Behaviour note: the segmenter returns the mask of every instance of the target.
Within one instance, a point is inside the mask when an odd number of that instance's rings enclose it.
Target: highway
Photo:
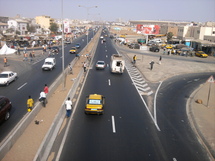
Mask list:
[[[51,71],[42,71],[41,67],[44,62],[44,59],[48,56],[47,54],[39,57],[39,60],[33,63],[25,62],[21,60],[19,61],[15,61],[11,60],[10,62],[15,70],[13,71],[18,73],[18,79],[14,82],[13,82],[8,86],[0,86],[0,94],[9,98],[12,103],[13,107],[10,114],[11,114],[10,119],[0,124],[0,130],[1,131],[0,138],[0,143],[4,139],[17,124],[25,115],[27,112],[27,107],[26,103],[29,95],[33,98],[36,103],[39,97],[40,91],[43,90],[45,83],[49,86],[51,85],[62,72],[62,50],[60,46],[60,51],[58,55],[55,55],[56,61],[56,68]],[[78,49],[78,53],[86,46],[87,42],[87,35],[82,35],[71,43],[64,46],[64,64],[66,69],[68,65],[75,57],[75,54],[70,54],[69,52],[70,48],[75,46],[76,43],[80,43],[82,48]],[[88,37],[89,41],[95,33],[90,32]]]
[[[82,92],[73,117],[69,127],[69,132],[65,135],[66,139],[63,143],[56,142],[55,149],[51,150],[56,152],[57,146],[63,150],[59,152],[57,160],[68,161],[72,160],[77,161],[101,161],[105,160],[118,161],[143,160],[151,161],[175,160],[193,160],[197,161],[208,160],[205,151],[199,143],[189,124],[186,113],[186,102],[189,95],[197,86],[208,78],[208,74],[196,76],[191,74],[184,77],[174,77],[164,82],[159,90],[157,98],[157,122],[159,130],[155,125],[147,110],[145,105],[126,70],[122,75],[111,74],[108,67],[104,70],[95,70],[95,64],[97,60],[103,60],[109,65],[111,55],[117,53],[109,38],[107,38],[107,42],[99,45],[97,49]],[[105,111],[103,115],[84,115],[84,109],[86,96],[94,93],[101,94],[106,97]]]

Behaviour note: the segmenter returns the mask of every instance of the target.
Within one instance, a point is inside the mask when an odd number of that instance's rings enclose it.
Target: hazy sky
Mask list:
[[[181,21],[191,21],[198,22],[215,21],[215,0],[0,0],[0,16],[14,17],[18,14],[24,17],[33,18],[37,16],[44,15],[50,16],[53,18],[62,18],[62,1],[63,3],[63,17],[71,19],[79,19],[100,20],[105,20],[109,21],[116,20],[120,18],[124,21],[133,20],[158,20]],[[93,6],[98,6],[98,8],[93,8]],[[84,7],[78,7],[79,5]]]

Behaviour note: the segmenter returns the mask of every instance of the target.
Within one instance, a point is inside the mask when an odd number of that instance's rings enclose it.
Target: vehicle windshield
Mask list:
[[[0,74],[0,78],[8,78],[8,74]]]
[[[52,64],[51,62],[45,62],[45,64],[49,65],[53,65]]]
[[[88,104],[92,104],[97,105],[101,104],[101,100],[93,99],[89,99]]]
[[[105,65],[104,64],[104,62],[97,62],[97,64]]]

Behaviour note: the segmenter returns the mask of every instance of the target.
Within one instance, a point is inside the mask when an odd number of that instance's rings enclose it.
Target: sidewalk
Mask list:
[[[7,154],[2,161],[28,161],[33,159],[39,147],[51,124],[62,103],[66,97],[68,92],[72,86],[73,82],[72,80],[76,78],[77,74],[82,70],[82,63],[85,59],[85,57],[81,57],[80,59],[73,68],[73,75],[68,75],[66,79],[66,86],[64,90],[60,85],[49,100],[47,107],[42,109],[34,120],[39,120],[41,121],[39,125],[36,125],[33,121],[29,126],[23,134],[16,143]],[[210,152],[214,153],[215,149],[215,133],[214,135],[215,127],[215,97],[214,93],[215,89],[214,84],[211,88],[211,96],[209,104],[209,107],[205,107],[207,93],[209,88],[207,84],[202,85],[190,98],[190,106],[188,106],[188,116],[194,129],[197,133],[197,134],[208,148]],[[181,66],[181,62],[174,60],[170,61],[163,58],[160,66],[158,63],[158,59],[153,61],[155,61],[154,67],[152,71],[149,68],[149,62],[155,58],[155,57],[138,54],[135,53],[137,56],[136,66],[143,74],[146,79],[151,82],[155,82],[162,81],[172,76],[181,74],[199,72],[210,71],[215,72],[215,64],[208,64],[185,62]],[[131,60],[134,55],[130,49],[127,54]],[[196,99],[202,99],[203,103],[199,104],[195,103]],[[51,154],[49,160],[53,160],[54,154]],[[65,118],[64,125],[67,121]],[[72,100],[74,104],[76,100]]]

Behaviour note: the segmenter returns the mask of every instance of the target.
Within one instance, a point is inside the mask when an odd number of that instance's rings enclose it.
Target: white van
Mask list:
[[[43,65],[42,66],[42,70],[51,70],[55,67],[56,63],[56,59],[54,58],[46,58]]]
[[[110,67],[111,73],[118,73],[122,74],[124,71],[125,65],[125,61],[122,56],[115,54],[114,53],[111,57]]]

